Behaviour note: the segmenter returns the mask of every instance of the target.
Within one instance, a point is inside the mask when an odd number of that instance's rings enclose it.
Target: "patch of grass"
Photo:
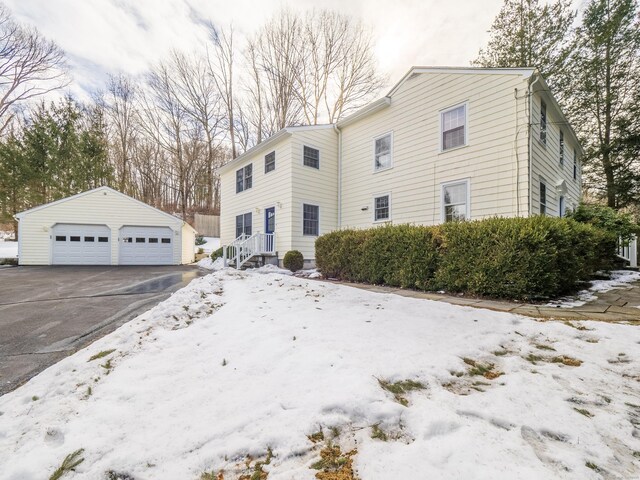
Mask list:
[[[591,469],[598,473],[601,473],[602,471],[602,470],[599,466],[592,462],[588,461],[585,464],[586,467]]]
[[[632,455],[636,458],[640,458],[640,451],[633,451]]]
[[[594,338],[591,338],[584,340],[589,343],[593,343],[594,344],[599,342],[599,340]]]
[[[71,471],[75,471],[75,468],[82,463],[85,459],[81,456],[85,449],[79,449],[67,455],[60,466],[53,473],[49,478],[49,480],[58,480],[66,473]]]
[[[325,437],[322,428],[320,428],[320,430],[307,436],[312,443],[318,443],[324,441]]]
[[[497,378],[504,373],[496,370],[495,369],[495,365],[491,363],[481,363],[469,358],[463,358],[464,363],[470,366],[467,372],[470,376],[482,376],[490,380]]]
[[[336,438],[340,436],[340,428],[336,426],[333,426],[329,428],[332,435],[332,438]]]
[[[388,441],[388,435],[380,428],[378,424],[374,424],[372,427],[371,438],[376,439],[383,441]]]
[[[560,363],[567,366],[579,367],[583,363],[582,361],[569,356],[561,355],[562,356],[557,356],[552,358],[551,361],[553,363]]]
[[[556,351],[554,350],[556,349],[551,346],[546,345],[542,344],[535,344],[535,346],[537,349],[551,351]]]
[[[111,470],[108,471],[104,473],[107,480],[135,480],[135,478],[131,475],[127,473],[122,472],[118,472]]]
[[[493,352],[492,351],[493,355],[498,356],[504,356],[508,354],[509,352],[508,350],[504,349],[502,350],[497,350]]]
[[[90,357],[88,361],[89,362],[105,357],[116,351],[116,349],[111,349],[109,350],[105,350],[98,353]]]
[[[590,418],[594,417],[594,414],[593,414],[587,410],[582,408],[575,408],[574,406],[574,410],[579,413],[588,418]]]
[[[580,331],[585,331],[592,330],[582,325],[576,325],[573,323],[569,321],[565,321],[564,324],[573,328]]]
[[[543,357],[537,355],[531,354],[524,358],[531,363],[535,365],[539,362],[543,360]]]
[[[224,471],[219,471],[216,475],[216,473],[212,471],[213,472],[203,472],[201,475],[199,480],[224,480]]]
[[[423,390],[427,387],[420,382],[412,380],[404,380],[393,383],[382,379],[377,379],[381,387],[385,390],[393,394],[395,400],[403,406],[408,406],[408,400],[404,395],[416,390]]]
[[[356,480],[352,464],[352,457],[358,452],[355,450],[343,454],[339,446],[329,445],[322,449],[320,453],[321,459],[310,466],[315,470],[321,470],[314,476],[320,480]]]
[[[112,363],[112,359],[110,359],[104,364],[100,365],[101,367],[105,369],[105,374],[108,375],[112,369],[113,368]]]
[[[32,401],[38,401],[39,399],[39,397],[35,395],[33,396],[32,397]]]

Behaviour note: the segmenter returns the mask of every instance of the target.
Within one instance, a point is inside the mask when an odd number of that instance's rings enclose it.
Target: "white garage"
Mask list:
[[[195,255],[195,230],[181,219],[166,213],[108,187],[101,187],[34,208],[16,215],[19,222],[18,235],[18,260],[20,265],[165,265],[193,263]]]

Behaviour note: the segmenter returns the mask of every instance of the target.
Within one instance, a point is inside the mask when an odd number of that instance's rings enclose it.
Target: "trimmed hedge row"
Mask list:
[[[324,276],[349,281],[379,284],[424,290],[442,290],[494,297],[518,299],[548,298],[572,291],[579,280],[586,280],[597,270],[609,268],[615,258],[615,236],[600,229],[568,219],[538,216],[529,218],[497,218],[468,222],[456,222],[435,226],[392,225],[364,230],[340,230],[322,236],[316,240],[316,265]]]

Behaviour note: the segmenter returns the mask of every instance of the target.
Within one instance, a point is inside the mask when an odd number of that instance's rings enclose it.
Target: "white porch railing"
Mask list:
[[[237,269],[240,268],[253,257],[259,255],[275,255],[275,234],[256,233],[250,236],[243,234],[238,237],[230,244],[223,247],[223,258],[224,266],[227,267],[232,262]]]
[[[638,261],[637,257],[638,251],[637,238],[634,234],[629,240],[623,241],[621,238],[618,242],[618,256],[625,260],[629,262],[631,268],[638,268]]]

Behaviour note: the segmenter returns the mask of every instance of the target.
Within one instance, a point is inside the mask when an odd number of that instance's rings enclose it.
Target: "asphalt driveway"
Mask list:
[[[131,266],[123,267],[73,266],[44,267],[18,267],[0,268],[0,395],[12,390],[39,372],[147,310],[168,297],[173,292],[186,285],[195,278],[206,273],[194,266]]]

